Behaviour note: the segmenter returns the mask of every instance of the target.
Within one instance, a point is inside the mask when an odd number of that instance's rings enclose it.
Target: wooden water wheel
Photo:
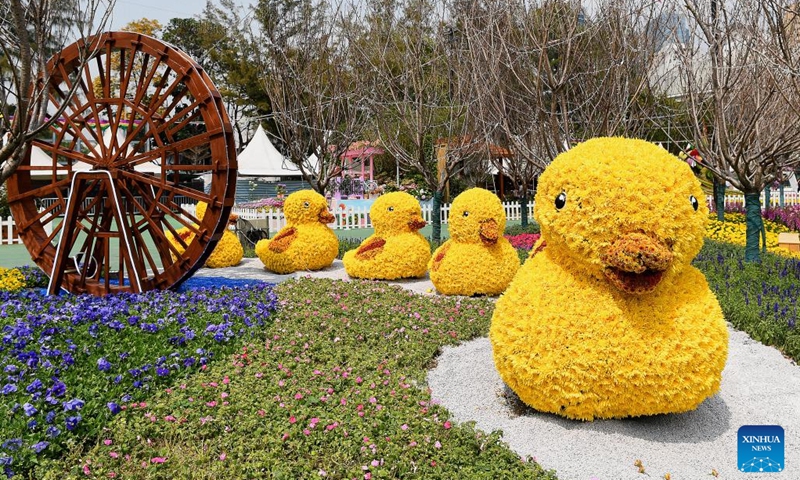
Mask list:
[[[135,292],[176,287],[204,263],[225,230],[235,194],[236,156],[231,126],[220,95],[202,68],[184,53],[153,38],[138,33],[110,32],[91,39],[92,60],[81,67],[79,43],[71,45],[49,60],[48,112],[56,112],[63,103],[68,104],[51,128],[50,135],[33,141],[16,173],[8,181],[8,199],[20,236],[36,264],[51,276],[50,294],[63,288],[71,292],[100,295],[113,292]],[[196,218],[190,205],[200,201],[209,204],[203,219]],[[179,235],[177,231],[185,226],[193,235]],[[67,92],[77,84],[76,95],[67,99]],[[171,235],[184,248],[177,248],[168,240]]]

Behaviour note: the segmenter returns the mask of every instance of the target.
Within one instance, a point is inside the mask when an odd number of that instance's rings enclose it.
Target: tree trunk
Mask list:
[[[759,239],[764,228],[761,214],[760,193],[745,193],[746,236],[745,257],[745,261],[757,263],[761,261],[759,245]]]
[[[528,217],[528,202],[527,189],[524,189],[520,198],[521,216],[521,227],[527,227],[529,222]]]
[[[432,204],[431,222],[432,224],[432,241],[439,243],[441,240],[441,214],[442,198],[443,194],[441,190],[436,190],[433,195]]]
[[[771,200],[770,196],[771,192],[771,190],[769,186],[768,186],[764,188],[764,197],[765,199],[764,206],[766,209],[770,208]]]
[[[713,193],[714,203],[717,215],[717,220],[723,222],[724,222],[724,203],[726,184],[725,180],[723,180],[714,175],[713,178]]]
[[[784,207],[784,187],[783,182],[781,182],[779,188],[779,205],[780,207]]]

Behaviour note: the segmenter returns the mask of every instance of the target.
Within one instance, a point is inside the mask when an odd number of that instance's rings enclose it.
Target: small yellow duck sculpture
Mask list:
[[[702,273],[690,264],[702,246],[708,212],[703,191],[687,164],[655,145],[644,141],[620,138],[591,139],[558,156],[542,174],[535,200],[535,217],[541,226],[542,237],[496,306],[490,329],[495,365],[505,383],[527,404],[535,409],[575,419],[616,418],[690,411],[718,391],[727,356],[728,334],[722,312]]]
[[[350,277],[357,278],[391,280],[405,278],[421,277],[425,275],[430,254],[430,243],[417,231],[426,225],[422,217],[419,202],[410,194],[403,192],[393,192],[382,195],[375,201],[370,209],[370,216],[376,232],[363,241],[357,249],[346,252],[343,258],[344,267]]]
[[[284,212],[287,223],[272,239],[260,240],[255,247],[256,254],[268,270],[280,274],[287,274],[302,270],[319,270],[331,265],[338,254],[338,239],[332,229],[326,225],[336,219],[329,211],[325,197],[312,190],[300,190],[289,195],[284,203]]]
[[[235,266],[240,263],[244,255],[244,250],[237,236],[231,231],[226,229],[211,254],[206,261],[205,267],[212,268],[221,268]],[[191,244],[195,236],[194,232],[187,227],[183,227],[175,231],[186,245]],[[203,219],[208,206],[205,202],[199,202],[196,206],[195,216],[200,222]],[[182,254],[185,250],[183,244],[177,240],[169,230],[166,234],[167,238],[175,247],[178,252]],[[228,222],[235,223],[238,219],[238,215],[231,213]],[[174,261],[176,259],[175,255],[171,254]]]
[[[499,198],[489,191],[481,188],[473,188],[463,192],[454,199],[451,207],[448,226],[451,238],[435,251],[429,263],[430,277],[438,292],[447,295],[497,295],[503,292],[509,284],[520,266],[519,257],[516,251],[502,234],[505,228],[506,218],[505,212]]]

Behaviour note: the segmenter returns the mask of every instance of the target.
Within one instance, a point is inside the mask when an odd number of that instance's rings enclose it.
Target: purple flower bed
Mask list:
[[[69,439],[95,438],[109,418],[126,408],[126,404],[148,397],[156,387],[205,369],[207,364],[240,348],[241,343],[259,333],[278,306],[271,284],[250,285],[218,288],[199,288],[182,292],[161,291],[100,297],[86,296],[48,296],[30,290],[15,294],[0,291],[0,417],[0,467],[7,477],[27,472],[40,456],[56,457],[63,452]]]

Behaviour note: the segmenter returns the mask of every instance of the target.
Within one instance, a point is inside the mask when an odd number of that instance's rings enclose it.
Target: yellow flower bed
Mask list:
[[[430,254],[430,243],[417,231],[426,225],[422,217],[420,204],[413,196],[404,192],[392,192],[380,196],[370,208],[370,215],[376,232],[363,241],[358,248],[344,253],[343,262],[348,275],[355,278],[394,280],[395,279],[421,277],[425,275]]]
[[[0,267],[0,291],[6,291],[15,292],[25,287],[25,280],[24,276],[20,270],[16,268],[8,269]]]
[[[519,268],[519,258],[516,251],[502,234],[505,228],[506,220],[505,212],[498,197],[486,189],[474,188],[465,191],[456,197],[452,204],[448,225],[451,238],[435,251],[428,265],[431,281],[439,292],[448,295],[498,295],[505,290]]]
[[[745,215],[738,213],[725,213],[726,222],[720,222],[716,219],[716,215],[710,216],[709,222],[706,228],[706,237],[716,241],[730,243],[742,246],[746,246],[746,230]],[[777,254],[789,257],[796,257],[800,258],[800,253],[790,251],[787,249],[779,247],[778,238],[779,233],[789,232],[791,230],[781,224],[764,219],[766,234],[767,251]]]
[[[271,239],[258,241],[254,250],[267,269],[276,273],[285,274],[308,270],[319,270],[332,264],[338,253],[338,239],[332,229],[326,225],[336,220],[329,211],[325,197],[312,190],[300,190],[289,195],[286,199],[283,210],[288,224]]]
[[[237,236],[231,231],[226,229],[209,257],[206,261],[205,266],[211,268],[223,268],[238,265],[241,261],[244,255],[244,250]],[[176,232],[186,245],[190,245],[195,239],[195,234],[186,226],[176,230]],[[172,233],[167,231],[166,236],[170,243],[175,246],[179,253],[182,255],[185,249]],[[205,202],[199,202],[196,206],[196,211],[195,216],[202,221],[208,206]],[[177,260],[175,254],[171,253],[172,260]]]
[[[652,143],[620,138],[601,138],[587,141],[558,156],[539,178],[535,216],[543,234],[538,245],[497,303],[490,329],[495,364],[503,380],[525,403],[538,410],[576,419],[613,418],[690,411],[718,391],[727,355],[728,334],[720,306],[702,274],[690,263],[702,246],[708,213],[701,188],[688,166]]]

